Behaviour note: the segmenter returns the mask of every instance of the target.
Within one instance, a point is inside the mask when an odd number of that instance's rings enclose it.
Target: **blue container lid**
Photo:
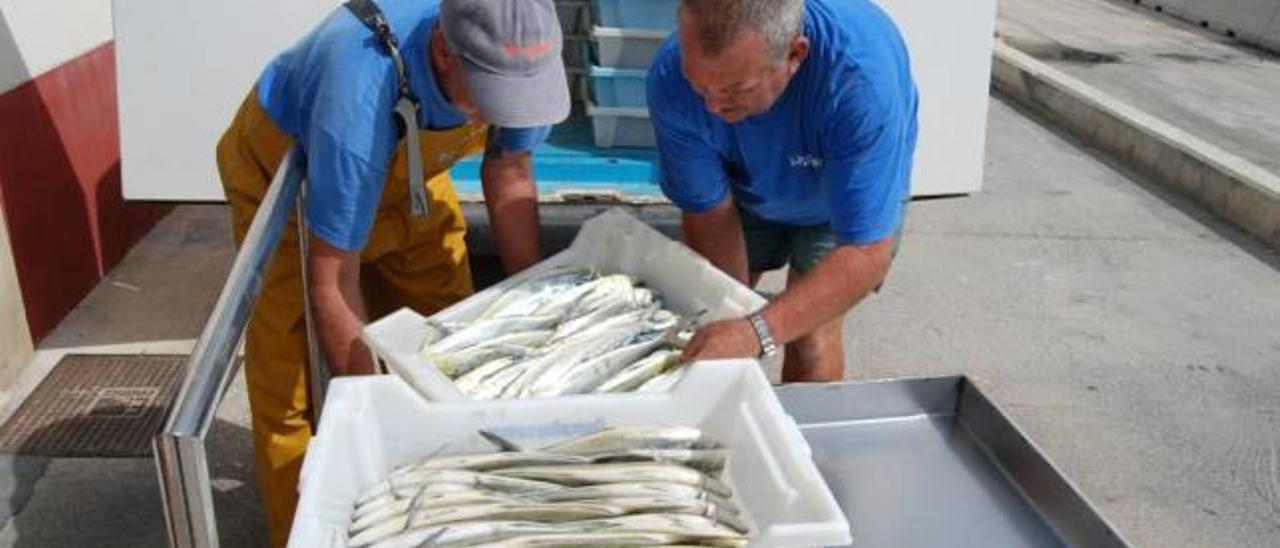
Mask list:
[[[533,167],[539,193],[550,194],[567,189],[595,189],[656,198],[663,197],[658,182],[658,164],[656,150],[648,148],[599,148],[594,145],[594,138],[589,118],[575,116],[555,127],[549,139],[534,150]],[[450,172],[459,194],[478,194],[482,193],[479,173],[482,159],[479,154],[458,162]]]

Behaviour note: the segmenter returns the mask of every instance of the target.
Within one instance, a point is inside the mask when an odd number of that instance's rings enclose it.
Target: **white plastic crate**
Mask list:
[[[591,37],[596,46],[596,61],[601,66],[625,69],[648,69],[656,53],[670,33],[666,31],[662,31],[594,26],[591,31]]]
[[[656,148],[656,138],[647,108],[621,107],[605,107],[587,103],[587,114],[592,123],[594,142],[596,146],[602,148],[623,147]]]
[[[707,320],[715,320],[743,316],[765,306],[764,298],[716,268],[711,263],[680,243],[671,240],[622,209],[613,209],[585,222],[571,246],[519,275],[480,292],[436,314],[433,319],[444,321],[459,321],[477,317],[506,290],[532,275],[565,264],[592,266],[603,273],[623,273],[634,277],[660,293],[666,308],[680,314],[692,314],[705,310]],[[409,309],[402,309],[365,327],[361,336],[383,367],[403,378],[427,399],[433,401],[469,400],[468,396],[424,358],[419,351],[424,338],[424,317]]]
[[[742,360],[698,363],[671,392],[531,400],[431,403],[422,400],[402,380],[390,376],[337,379],[331,383],[318,433],[310,443],[301,472],[300,499],[289,543],[290,548],[344,547],[354,503],[360,493],[385,477],[392,469],[436,454],[440,456],[494,451],[476,434],[480,428],[494,431],[522,445],[533,446],[611,426],[655,424],[699,427],[731,451],[724,476],[751,529],[752,547],[778,548],[847,545],[850,541],[849,524],[811,458],[811,450],[791,417],[786,414],[755,361]]]

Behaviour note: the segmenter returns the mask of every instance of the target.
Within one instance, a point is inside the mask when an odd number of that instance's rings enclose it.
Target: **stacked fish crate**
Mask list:
[[[594,64],[587,69],[590,94],[586,107],[587,115],[591,118],[596,146],[604,148],[615,147],[639,147],[652,148],[655,144],[647,107],[645,77],[654,55],[675,27],[679,0],[591,0],[597,24],[592,27],[590,33]]]
[[[562,54],[567,74],[569,87],[573,101],[573,115],[582,115],[585,110],[585,77],[587,69],[590,65],[589,58],[589,34],[593,21],[592,8],[589,0],[556,0],[555,2],[564,40]]]
[[[665,360],[655,368],[626,366],[632,358],[674,342],[691,326],[674,316],[710,321],[739,316],[764,305],[764,299],[701,257],[619,208],[587,220],[571,247],[428,318],[406,308],[367,326],[361,335],[378,362],[396,375],[338,378],[329,385],[321,422],[303,463],[289,548],[375,548],[431,546],[614,546],[703,545],[748,548],[801,548],[849,544],[849,524],[814,462],[806,439],[783,409],[756,359],[680,364]],[[508,354],[470,370],[495,369],[478,381],[482,385],[516,386],[528,378],[530,391],[482,394],[466,390],[446,373],[463,366],[462,354],[489,349]],[[558,331],[571,332],[575,342],[558,345],[529,340],[554,338]],[[446,338],[453,338],[460,351],[445,359]],[[647,386],[671,372],[680,373],[657,388]],[[498,380],[507,370],[517,373],[509,382]],[[634,304],[650,311],[627,312]]]

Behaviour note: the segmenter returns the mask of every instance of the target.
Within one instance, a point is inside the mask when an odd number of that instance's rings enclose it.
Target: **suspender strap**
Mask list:
[[[372,31],[385,51],[392,59],[397,74],[398,96],[394,114],[401,119],[407,151],[408,167],[408,183],[413,216],[426,217],[429,213],[428,209],[429,199],[427,193],[417,129],[417,123],[420,104],[410,87],[405,63],[399,49],[398,41],[381,10],[370,0],[350,0],[344,4],[362,23]]]
[[[405,63],[399,49],[399,44],[397,39],[385,17],[377,5],[370,0],[349,0],[345,5],[367,27],[372,31],[385,51],[393,60],[397,74],[398,92],[401,97],[408,98],[416,104],[417,100],[410,87]]]

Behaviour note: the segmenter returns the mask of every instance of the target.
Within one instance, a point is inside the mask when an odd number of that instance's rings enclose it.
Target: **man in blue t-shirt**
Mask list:
[[[308,294],[319,348],[336,375],[372,373],[375,366],[359,335],[365,321],[406,306],[428,315],[472,293],[463,217],[447,171],[454,162],[472,153],[485,153],[481,176],[490,222],[503,264],[512,273],[540,260],[535,192],[530,152],[569,111],[568,88],[561,56],[562,38],[553,0],[371,0],[340,7],[267,66],[218,145],[218,164],[230,206],[237,242],[242,241],[283,157],[292,146],[305,159],[307,239],[300,243],[296,227],[286,231],[268,271],[245,338],[245,369],[253,421],[257,469],[272,546],[284,546],[296,503],[298,471],[311,433],[307,372],[308,350],[303,294]],[[303,284],[299,254],[305,244],[308,282]],[[408,147],[415,136],[420,143],[415,154]]]
[[[786,291],[761,311],[741,319],[713,323],[699,330],[683,353],[686,360],[764,356],[787,344],[783,381],[831,381],[843,378],[842,318],[849,309],[883,283],[900,237],[916,139],[917,96],[903,39],[887,15],[867,0],[682,0],[677,33],[659,50],[648,75],[648,99],[662,165],[661,178],[664,193],[682,210],[685,241],[721,269],[753,286],[762,272],[791,265]]]

